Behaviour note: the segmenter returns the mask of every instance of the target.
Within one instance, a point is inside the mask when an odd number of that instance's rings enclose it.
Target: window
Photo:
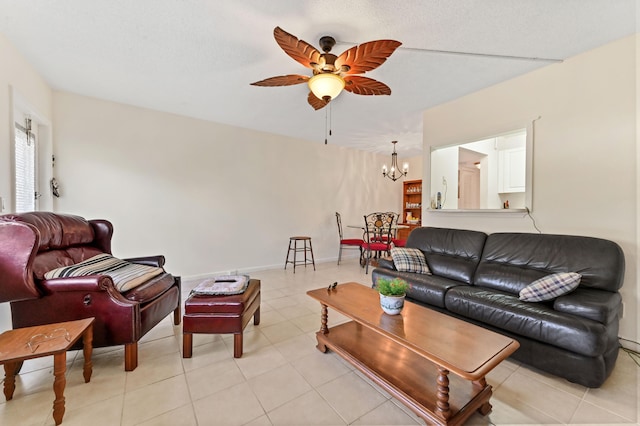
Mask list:
[[[15,124],[15,146],[14,150],[15,156],[15,211],[18,213],[36,210],[36,200],[37,196],[36,187],[36,140],[35,136],[31,131],[31,120],[27,118],[25,121],[26,128],[18,123]]]

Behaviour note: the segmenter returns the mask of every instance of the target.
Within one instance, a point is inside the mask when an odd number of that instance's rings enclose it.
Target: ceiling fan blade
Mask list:
[[[265,79],[257,82],[251,83],[251,85],[260,86],[286,86],[299,84],[304,83],[308,81],[310,77],[302,75],[285,75],[283,76],[278,76]]]
[[[318,110],[326,106],[329,102],[329,101],[322,99],[317,98],[310,90],[308,97],[308,103],[316,110]]]
[[[313,64],[318,64],[321,60],[321,54],[318,50],[308,43],[290,34],[278,27],[274,28],[274,37],[279,46],[292,58],[304,66],[310,68],[314,68]]]
[[[358,95],[391,95],[391,89],[386,84],[370,78],[361,76],[344,76],[345,84],[345,90]]]
[[[335,64],[336,70],[345,65],[350,68],[343,74],[361,74],[374,69],[381,65],[402,43],[394,40],[378,40],[365,43],[351,48],[344,52],[336,59]]]

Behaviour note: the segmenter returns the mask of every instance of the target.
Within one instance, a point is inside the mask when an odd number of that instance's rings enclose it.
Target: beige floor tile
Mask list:
[[[268,326],[261,326],[260,330],[267,338],[272,344],[278,343],[303,334],[303,331],[301,330],[292,323],[288,321]]]
[[[320,312],[318,308],[318,312],[310,314],[300,317],[291,319],[290,321],[303,331],[306,332],[316,332],[320,329],[321,325],[321,321]]]
[[[626,419],[604,409],[584,401],[582,401],[571,420],[571,423],[576,424],[596,424],[600,425],[609,424],[636,424],[635,420]]]
[[[14,396],[12,400],[4,402],[0,405],[0,425],[12,425],[29,426],[36,425],[41,426],[50,418],[52,419],[53,402],[55,397],[52,387],[52,381],[50,381],[51,386],[48,390],[18,397]],[[5,396],[2,396],[3,401]]]
[[[264,373],[287,363],[287,361],[281,353],[273,346],[267,346],[254,351],[245,352],[241,358],[235,359],[236,363],[245,377],[245,378],[249,379]]]
[[[229,360],[232,355],[228,351],[226,346],[221,337],[219,340],[201,345],[197,346],[193,346],[191,358],[182,358],[182,363],[186,372],[201,368],[210,364],[217,363],[225,360]]]
[[[182,358],[180,353],[176,352],[155,358],[144,363],[140,363],[134,371],[128,372],[126,379],[125,391],[128,392],[138,389],[147,385],[180,375],[183,375],[184,371],[182,364]]]
[[[117,361],[112,357],[103,357],[94,364],[91,378],[89,383],[85,383],[82,373],[82,368],[76,365],[72,369],[67,376],[67,380],[64,393],[66,401],[66,406],[67,410],[75,410],[98,403],[116,396],[122,398],[125,389],[126,373],[120,366],[119,362],[107,362],[110,361]]]
[[[190,397],[186,381],[185,376],[182,375],[173,377],[141,387],[127,393],[124,399],[122,425],[128,426],[137,424],[148,420],[190,403]]]
[[[299,426],[303,425],[307,426],[320,425],[334,426],[347,424],[331,407],[316,391],[311,391],[273,410],[268,413],[269,418],[274,426],[283,425]]]
[[[195,415],[199,425],[242,425],[256,419],[265,414],[264,410],[257,399],[253,394],[247,383],[242,383],[213,394],[194,402]]]
[[[318,387],[317,390],[323,397],[347,423],[351,423],[363,415],[387,401],[385,397],[368,383],[353,372],[351,372]]]
[[[334,357],[329,354],[322,353],[316,350],[316,351],[307,356],[297,360],[292,363],[297,370],[312,386],[317,387],[333,380],[336,378],[349,373],[351,370]]]
[[[89,405],[85,405],[77,409],[72,409],[69,405],[69,398],[67,398],[66,410],[63,419],[63,425],[68,426],[84,426],[88,425],[95,426],[110,426],[120,424],[123,410],[124,396],[122,394],[109,398],[100,400]],[[47,423],[47,425],[55,425],[54,421],[52,417]]]
[[[138,424],[137,426],[197,426],[198,424],[196,420],[194,410],[192,404],[190,403],[185,405]]]
[[[491,403],[493,407],[492,411],[486,416],[481,416],[474,414],[469,420],[469,424],[476,425],[554,425],[563,424],[559,420],[547,414],[546,411],[550,408],[557,409],[561,408],[561,402],[553,403],[535,408],[515,398],[496,392],[491,399]]]
[[[244,426],[272,426],[272,424],[267,414],[264,415],[259,417],[245,424]]]
[[[545,414],[557,422],[568,423],[579,405],[581,399],[571,394],[531,377],[530,375],[522,374],[516,371],[502,383],[503,384],[494,391],[494,398],[504,401],[513,402],[517,402],[517,409],[521,409],[524,405],[544,411]]]
[[[387,401],[361,417],[350,424],[353,425],[411,425],[424,424],[417,421],[406,413],[404,411],[391,401]]]
[[[312,389],[308,382],[288,363],[282,366],[263,374],[248,380],[248,383],[265,410],[269,411],[291,400],[296,398]]]
[[[231,357],[218,362],[206,365],[204,367],[192,370],[186,373],[186,378],[189,388],[192,400],[195,401],[222,390],[236,385],[245,382],[245,378]]]
[[[261,314],[260,327],[267,327],[276,324],[281,323],[287,320],[279,311],[274,308],[266,312],[261,309]]]
[[[287,361],[291,362],[309,355],[315,351],[318,352],[316,348],[316,342],[315,338],[311,338],[308,334],[303,334],[275,344],[274,347],[284,356]]]

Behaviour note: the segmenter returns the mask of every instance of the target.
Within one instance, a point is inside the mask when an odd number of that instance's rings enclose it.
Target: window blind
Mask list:
[[[31,133],[27,136],[26,129],[16,122],[15,137],[15,209],[17,213],[32,211],[36,210],[35,165],[35,147],[36,143],[35,136]]]

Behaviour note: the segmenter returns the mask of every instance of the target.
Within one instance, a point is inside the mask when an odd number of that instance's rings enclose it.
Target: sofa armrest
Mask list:
[[[378,259],[378,267],[392,270],[396,270],[393,260],[389,257],[382,257]]]
[[[154,256],[139,257],[123,259],[124,260],[132,263],[141,264],[149,266],[159,267],[163,267],[165,263],[165,257],[162,255],[158,255]]]
[[[87,275],[89,276],[72,277],[56,278],[40,281],[40,286],[46,294],[69,292],[97,292],[108,293],[110,298],[123,302],[127,301],[116,288],[111,278],[106,275]]]
[[[593,320],[604,324],[608,324],[617,319],[621,308],[621,295],[617,292],[611,292],[594,289],[578,288],[577,290],[566,295],[556,298],[553,305],[554,310],[575,315]]]

